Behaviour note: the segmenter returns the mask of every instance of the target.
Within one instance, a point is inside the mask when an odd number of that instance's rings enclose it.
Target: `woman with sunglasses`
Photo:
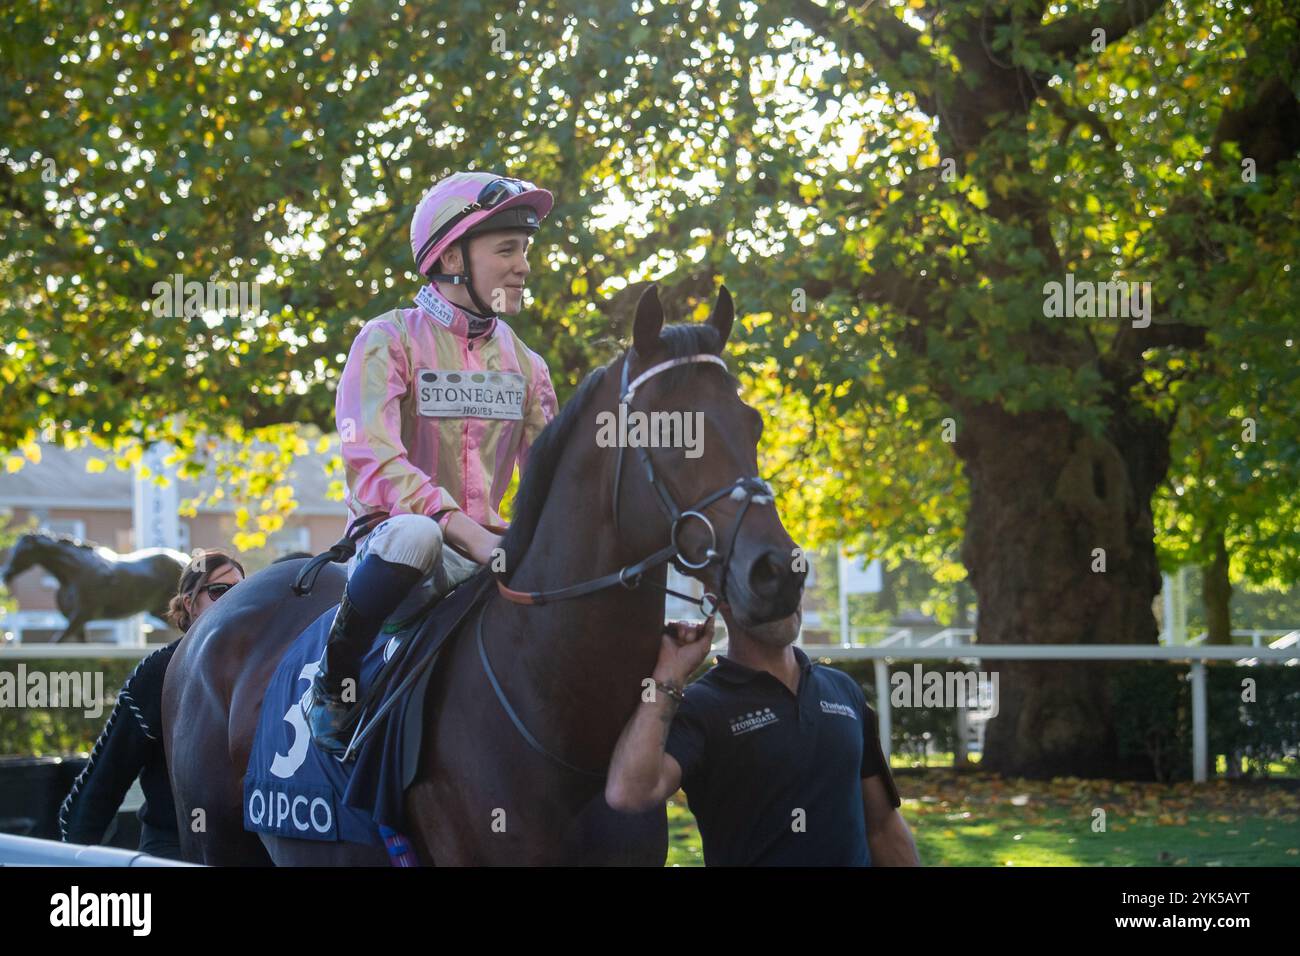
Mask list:
[[[446,593],[490,561],[506,525],[497,511],[517,466],[522,470],[532,443],[558,410],[547,365],[499,316],[519,313],[530,268],[526,257],[532,237],[553,206],[552,194],[527,182],[484,172],[460,172],[439,181],[424,196],[414,211],[410,242],[417,270],[427,281],[410,307],[397,308],[367,322],[354,340],[337,389],[336,409],[350,516],[355,520],[375,514],[388,518],[368,531],[349,566],[349,579],[303,709],[313,740],[326,752],[337,756],[346,752],[360,662],[387,618],[408,601],[421,604]]]
[[[124,684],[106,724],[94,746],[89,759],[59,810],[60,833],[64,842],[98,845],[135,779],[139,778],[146,801],[138,813],[141,825],[139,851],[159,856],[181,859],[175,807],[163,747],[161,729],[161,696],[166,669],[180,640],[174,641],[145,657]],[[195,555],[181,575],[176,596],[171,599],[166,619],[184,634],[219,598],[245,578],[242,565],[223,550],[209,549]]]

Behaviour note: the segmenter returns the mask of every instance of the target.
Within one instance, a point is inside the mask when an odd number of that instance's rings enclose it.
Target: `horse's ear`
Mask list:
[[[708,321],[717,331],[724,349],[727,342],[734,320],[734,304],[728,289],[723,285],[720,289],[716,303]]]
[[[657,352],[660,346],[660,335],[663,324],[663,309],[657,294],[656,286],[652,284],[643,291],[638,303],[634,322],[633,337],[633,345],[640,357],[647,358]]]

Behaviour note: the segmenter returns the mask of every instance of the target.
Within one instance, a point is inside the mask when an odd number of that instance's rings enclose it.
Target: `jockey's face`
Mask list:
[[[193,595],[186,598],[192,620],[197,620],[223,593],[222,589],[216,585],[235,585],[242,581],[243,577],[237,568],[230,564],[225,564],[210,575],[201,588]],[[212,589],[217,592],[216,598],[211,594]]]
[[[475,290],[482,301],[494,312],[504,315],[516,315],[521,310],[524,290],[530,269],[526,258],[531,245],[530,234],[524,230],[502,230],[474,236],[468,244]],[[462,286],[439,286],[448,299],[463,307],[474,308],[472,300]],[[463,273],[460,250],[457,245],[443,255],[448,273]]]

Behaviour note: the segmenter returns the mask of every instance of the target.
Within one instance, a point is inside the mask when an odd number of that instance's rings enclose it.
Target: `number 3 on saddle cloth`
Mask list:
[[[245,830],[298,839],[353,842],[387,847],[394,865],[415,865],[415,857],[404,837],[403,794],[414,778],[419,760],[425,692],[441,647],[485,595],[494,578],[487,572],[475,574],[445,597],[403,622],[406,604],[391,616],[374,647],[363,657],[357,691],[357,712],[362,715],[359,742],[354,745],[354,757],[344,763],[313,745],[299,706],[319,663],[336,610],[332,606],[289,645],[268,685],[244,781],[243,816]]]

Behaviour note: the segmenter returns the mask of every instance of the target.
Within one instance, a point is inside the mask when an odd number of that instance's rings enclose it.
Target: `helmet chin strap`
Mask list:
[[[483,303],[475,290],[471,269],[471,263],[469,253],[469,238],[463,235],[459,241],[463,259],[466,281],[466,290],[477,308],[480,318],[496,318],[496,314]]]
[[[461,237],[459,244],[462,254],[464,272],[460,274],[452,274],[430,273],[426,277],[434,282],[446,282],[453,285],[463,285],[475,306],[474,309],[465,309],[481,319],[491,319],[498,318],[497,313],[489,308],[481,299],[475,290],[471,270],[468,245],[468,237]]]

